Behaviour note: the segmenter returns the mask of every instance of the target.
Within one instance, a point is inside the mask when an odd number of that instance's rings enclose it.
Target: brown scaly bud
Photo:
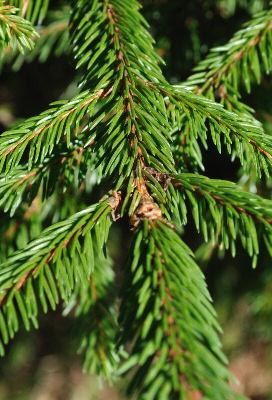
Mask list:
[[[110,206],[112,209],[112,215],[113,221],[119,220],[120,216],[117,211],[118,208],[121,202],[121,193],[119,190],[118,192],[114,191],[111,197],[109,197],[108,202]]]
[[[135,212],[131,218],[131,224],[133,228],[135,228],[139,225],[140,221],[147,219],[148,220],[162,220],[162,212],[157,203],[155,203],[153,199],[150,195],[146,194],[145,194],[141,199],[140,203]]]
[[[169,315],[167,319],[169,326],[170,324],[170,326],[175,324],[175,320],[173,316],[171,315],[170,316]]]

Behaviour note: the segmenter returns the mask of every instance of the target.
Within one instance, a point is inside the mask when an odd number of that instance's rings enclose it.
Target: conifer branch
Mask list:
[[[220,330],[203,275],[194,262],[192,253],[173,230],[176,220],[185,225],[189,202],[196,225],[206,240],[212,238],[235,251],[235,241],[238,235],[254,261],[259,251],[257,227],[271,249],[272,245],[270,201],[241,191],[234,184],[187,173],[176,174],[176,170],[187,170],[186,161],[175,165],[173,154],[179,145],[176,129],[188,129],[189,156],[200,155],[198,140],[207,146],[207,130],[220,152],[222,141],[233,157],[238,156],[245,167],[255,165],[259,174],[262,168],[268,175],[272,157],[272,145],[259,124],[250,115],[241,115],[228,111],[221,105],[182,87],[168,84],[160,69],[161,60],[155,52],[147,24],[139,12],[140,6],[138,0],[77,0],[73,5],[69,27],[72,32],[72,49],[81,78],[81,93],[70,101],[53,103],[48,110],[19,124],[0,136],[0,185],[1,205],[13,213],[25,198],[32,199],[39,192],[49,193],[48,183],[52,177],[56,180],[51,189],[56,195],[72,183],[74,167],[79,170],[77,155],[84,171],[101,165],[102,177],[111,183],[112,196],[103,198],[100,202],[44,230],[39,237],[8,257],[0,267],[0,350],[15,335],[21,318],[27,330],[32,325],[36,326],[40,304],[45,312],[62,301],[73,311],[83,334],[81,349],[86,352],[85,369],[96,373],[113,374],[120,356],[128,348],[129,355],[118,373],[122,374],[134,369],[128,393],[136,392],[141,399],[160,400],[197,398],[221,400],[239,399],[230,388],[231,378],[218,336]],[[132,230],[136,232],[128,266],[124,276],[124,290],[121,295],[119,344],[117,352],[113,341],[116,334],[116,313],[112,270],[104,253],[112,214],[112,220],[128,216]],[[41,17],[41,2],[26,1],[21,12],[34,21]],[[60,190],[55,188],[59,176],[63,181]],[[234,69],[232,63],[225,73]]]
[[[262,72],[269,73],[272,69],[272,64],[271,60],[272,54],[272,8],[258,13],[238,31],[226,45],[218,47],[212,49],[207,57],[194,69],[195,73],[187,79],[186,84],[201,94],[204,94],[213,98],[217,95],[222,98],[228,97],[228,89],[230,88],[232,94],[236,93],[239,97],[238,91],[241,87],[241,83],[244,84],[248,92],[250,92],[252,82],[260,83]]]
[[[119,374],[127,373],[133,368],[133,374],[128,391],[129,396],[135,391],[139,398],[158,399],[165,400],[172,399],[209,398],[221,400],[239,399],[229,387],[230,375],[226,367],[226,360],[221,351],[221,347],[218,337],[220,331],[202,273],[195,263],[191,252],[172,229],[162,222],[146,220],[136,235],[131,251],[130,259],[126,272],[127,279],[124,286],[123,301],[120,312],[120,322],[122,329],[120,344],[132,343],[130,355],[121,368]]]
[[[36,59],[37,59],[42,63],[46,61],[52,54],[57,57],[70,53],[69,32],[69,15],[65,8],[49,14],[51,22],[44,26],[38,26],[36,30],[39,36],[34,38],[35,46],[31,51],[27,51],[23,54],[19,54],[10,47],[5,48],[1,60],[2,66],[6,64],[11,64],[14,71],[18,71],[25,62],[29,63]]]
[[[252,193],[246,192],[242,190],[235,184],[231,182],[214,179],[210,179],[201,175],[184,173],[172,177],[171,184],[174,186],[169,185],[169,191],[168,202],[172,198],[175,205],[175,214],[179,216],[181,223],[187,224],[187,204],[190,204],[192,214],[197,230],[202,233],[206,241],[211,240],[227,249],[231,249],[233,256],[235,256],[236,250],[236,242],[239,237],[243,246],[252,258],[252,262],[255,267],[259,250],[259,238],[263,237],[269,251],[271,254],[272,242],[272,202]],[[175,195],[173,188],[177,188],[182,193],[181,197]]]
[[[240,239],[242,245],[252,259],[252,265],[256,266],[259,249],[259,240],[263,238],[269,252],[271,254],[272,242],[272,222],[271,201],[249,192],[244,191],[236,184],[224,180],[212,179],[197,174],[183,173],[176,175],[163,174],[151,169],[147,168],[144,173],[147,179],[147,186],[150,192],[159,205],[163,213],[169,221],[176,219],[179,225],[186,225],[188,221],[188,208],[190,208],[197,229],[203,236],[206,241],[210,240],[221,248],[230,249],[234,257],[236,254],[237,240]]]
[[[30,171],[34,164],[39,164],[45,160],[53,151],[55,147],[65,136],[67,148],[70,146],[72,135],[77,136],[81,131],[82,126],[87,116],[91,115],[93,125],[97,125],[99,121],[104,115],[99,114],[95,116],[95,106],[98,99],[107,96],[111,91],[106,92],[101,89],[91,94],[88,92],[83,92],[72,100],[52,103],[50,108],[39,115],[28,119],[11,130],[3,133],[0,137],[0,170],[7,173],[18,165],[25,154],[28,154],[28,167]],[[90,141],[93,139],[89,137]]]
[[[23,200],[30,204],[39,192],[43,200],[54,192],[58,183],[61,182],[61,188],[63,192],[72,187],[76,187],[78,189],[91,167],[93,170],[96,163],[95,155],[87,150],[93,143],[84,144],[83,140],[77,140],[76,143],[70,144],[69,150],[60,146],[56,148],[54,154],[44,160],[42,164],[30,170],[26,167],[20,165],[13,169],[7,174],[0,175],[0,207],[3,207],[3,212],[9,212],[12,217],[17,209],[21,204]]]
[[[19,315],[28,331],[31,326],[37,327],[37,317],[40,303],[44,312],[50,307],[54,309],[61,299],[67,302],[72,294],[76,284],[85,285],[94,269],[94,257],[102,251],[108,235],[109,225],[109,217],[112,207],[109,198],[100,203],[92,206],[78,213],[64,221],[57,223],[46,229],[38,239],[32,241],[23,249],[18,251],[12,255],[1,265],[0,274],[0,327],[1,337],[0,346],[2,355],[4,351],[3,345],[12,338],[19,328]]]
[[[172,113],[174,121],[180,132],[184,129],[186,142],[191,143],[193,148],[195,140],[199,139],[205,148],[207,148],[207,132],[210,132],[212,139],[220,154],[224,143],[228,152],[233,158],[238,157],[245,170],[255,168],[258,175],[262,175],[262,171],[268,176],[272,161],[272,149],[270,136],[264,133],[262,126],[259,122],[246,114],[240,115],[227,110],[220,104],[210,100],[203,96],[195,95],[190,91],[180,87],[176,87],[171,93],[168,89],[169,95],[169,99],[173,104],[173,108],[170,112]],[[176,143],[181,139],[176,138]],[[178,144],[178,152],[180,145]]]
[[[72,17],[73,43],[77,66],[83,72],[82,85],[89,90],[94,90],[99,87],[112,88],[111,95],[102,107],[109,117],[96,128],[96,135],[98,136],[97,147],[100,151],[100,157],[103,161],[104,175],[114,174],[121,177],[115,186],[120,187],[123,181],[133,173],[140,178],[142,169],[146,164],[160,169],[164,168],[173,172],[173,160],[169,142],[171,138],[169,134],[170,127],[166,114],[166,110],[162,94],[155,86],[152,91],[143,82],[147,80],[154,83],[165,82],[158,64],[159,58],[154,50],[152,45],[153,41],[146,29],[146,23],[138,11],[139,5],[137,1],[95,1],[90,8],[89,1],[81,0],[78,4],[78,8]],[[157,163],[156,159],[160,159],[161,163]]]
[[[32,50],[34,46],[38,34],[33,27],[30,22],[17,15],[17,8],[9,5],[5,5],[1,0],[0,5],[0,47],[2,51],[5,47],[9,46],[14,49],[18,49],[19,52],[24,53],[26,49]]]
[[[50,0],[9,0],[9,3],[16,7],[20,10],[21,15],[25,18],[29,20],[34,24],[41,24],[43,20],[46,16],[49,6],[50,2]]]
[[[118,330],[116,318],[115,291],[114,286],[114,274],[108,258],[96,260],[96,266],[94,272],[90,278],[89,283],[86,287],[81,287],[75,313],[75,329],[81,338],[81,342],[79,352],[85,354],[85,359],[83,367],[84,371],[101,375],[101,374],[111,381],[118,365],[119,360],[119,356],[117,352],[115,340]]]
[[[251,84],[255,82],[260,83],[262,72],[269,73],[272,68],[271,58],[272,56],[272,10],[270,9],[255,15],[252,20],[247,23],[244,28],[238,31],[226,45],[212,49],[209,54],[195,69],[195,74],[188,78],[180,88],[187,88],[212,100],[217,100],[228,109],[240,115],[248,114],[248,118],[253,120],[252,113],[254,111],[240,100],[240,90],[243,83],[249,93],[251,89]],[[179,120],[182,121],[182,126],[177,120],[176,125],[181,135],[182,146],[178,137],[176,138],[177,150],[175,155],[178,162],[183,161],[187,159],[190,167],[199,167],[203,170],[201,152],[193,133],[189,117],[185,116]],[[264,158],[271,158],[271,153],[269,147],[269,137],[267,136],[262,144],[255,138],[249,139],[251,145],[261,156],[259,162],[266,168],[266,162],[263,162]],[[206,144],[205,133],[203,144],[206,149]],[[243,166],[251,166],[250,161]],[[258,161],[252,164],[257,165]],[[256,170],[259,176],[260,171]]]

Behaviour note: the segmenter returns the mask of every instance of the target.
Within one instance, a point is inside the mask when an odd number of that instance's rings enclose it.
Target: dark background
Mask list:
[[[231,367],[241,381],[240,390],[254,400],[272,399],[272,270],[271,261],[263,248],[257,270],[252,270],[249,258],[241,251],[234,261],[228,253],[221,259],[216,252],[210,256],[210,249],[201,247],[198,251],[200,262],[205,272],[224,331],[223,342],[230,361]],[[81,357],[75,355],[77,346],[77,334],[70,319],[61,317],[61,310],[42,317],[39,331],[27,333],[22,329],[7,350],[7,356],[0,361],[0,400],[57,400],[122,399],[121,395],[112,389],[99,390],[99,381],[93,377],[85,376],[81,373]],[[191,73],[192,69],[205,55],[210,47],[225,43],[242,24],[249,19],[253,12],[265,8],[269,1],[224,0],[220,1],[146,0],[143,4],[143,11],[151,26],[152,33],[156,40],[157,50],[165,61],[164,72],[168,79],[174,83],[185,80]],[[0,76],[0,122],[2,130],[17,118],[24,118],[38,113],[47,107],[50,102],[66,96],[66,87],[76,80],[73,63],[69,57],[51,58],[43,65],[36,62],[23,65],[19,72],[14,73],[9,65],[4,68]],[[243,100],[256,109],[257,117],[263,121],[269,134],[272,115],[271,78],[265,75],[260,86],[254,87],[251,95],[243,94]],[[230,162],[226,155],[219,156],[212,148],[204,156],[207,176],[237,181],[240,177],[239,165]],[[188,242],[194,249],[198,249],[202,241],[191,227],[185,234]],[[123,262],[112,244],[112,250],[116,264]],[[122,224],[113,235],[124,235]],[[54,1],[53,6],[58,7],[60,2]],[[270,196],[270,190],[265,190],[266,196]]]

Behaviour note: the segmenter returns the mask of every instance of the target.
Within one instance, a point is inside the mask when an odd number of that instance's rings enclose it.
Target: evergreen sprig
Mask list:
[[[160,83],[165,82],[158,64],[160,60],[152,46],[153,40],[145,28],[146,24],[139,12],[139,6],[137,2],[117,1],[109,2],[93,1],[91,8],[86,0],[78,1],[78,6],[72,19],[74,32],[72,43],[74,47],[77,66],[82,72],[83,76],[81,86],[90,90],[106,89],[110,94],[101,105],[101,111],[109,117],[95,129],[99,138],[97,144],[104,167],[104,175],[118,173],[120,179],[116,186],[120,185],[127,176],[131,175],[136,163],[139,176],[144,165],[148,164],[157,168],[163,167],[173,171],[173,160],[169,144],[170,136],[170,126],[167,118],[163,94],[155,87],[150,87],[147,82]],[[138,43],[136,48],[133,38],[138,37]],[[156,158],[160,160],[162,166],[158,165]]]
[[[55,57],[59,57],[68,54],[70,51],[69,28],[69,9],[65,8],[50,13],[48,17],[49,21],[46,25],[37,26],[36,30],[39,36],[34,38],[35,44],[34,49],[27,51],[23,54],[18,53],[9,47],[5,48],[3,55],[0,61],[2,65],[11,64],[14,71],[18,71],[25,62],[29,63],[37,59],[41,63],[46,62],[50,56],[54,55]]]
[[[6,5],[2,0],[0,3],[0,47],[2,51],[5,47],[9,46],[14,49],[18,49],[22,53],[24,53],[26,49],[32,50],[35,43],[35,39],[38,35],[33,27],[30,22],[21,17],[17,15],[17,8],[10,5]]]
[[[19,316],[25,327],[28,331],[31,326],[37,327],[37,320],[40,304],[45,313],[49,307],[54,309],[61,299],[67,302],[72,294],[76,284],[86,285],[94,266],[94,258],[103,248],[108,235],[109,225],[109,215],[111,208],[107,199],[100,203],[92,206],[78,213],[64,221],[55,224],[46,229],[38,239],[32,241],[23,249],[12,255],[1,265],[0,276],[0,298],[1,310],[0,314],[1,348],[1,354],[4,352],[3,343],[8,343],[9,339],[13,338],[19,327]]]
[[[221,351],[221,346],[217,335],[220,331],[202,273],[193,260],[193,255],[191,251],[181,240],[172,228],[159,221],[151,222],[146,221],[136,235],[130,254],[130,259],[126,271],[126,279],[124,287],[123,301],[120,312],[120,321],[122,332],[120,339],[120,345],[133,342],[130,357],[123,365],[119,373],[126,373],[136,366],[129,387],[129,395],[136,392],[140,398],[152,400],[158,398],[165,400],[177,398],[188,399],[192,398],[235,399],[240,397],[232,392],[229,386],[230,375],[226,367],[226,360]]]
[[[271,43],[272,29],[272,8],[258,13],[249,21],[245,24],[243,29],[239,30],[226,45],[213,48],[205,59],[194,69],[195,73],[186,81],[186,85],[188,85],[199,93],[204,93],[209,97],[214,98],[217,96],[227,105],[231,108],[232,103],[237,104],[237,97],[240,97],[239,92],[242,83],[245,87],[248,93],[251,91],[252,84],[256,83],[260,84],[262,73],[270,74],[272,67],[272,47]]]
[[[203,96],[196,95],[186,89],[175,87],[170,98],[173,108],[170,104],[170,111],[173,121],[179,132],[184,130],[184,137],[181,137],[182,145],[187,143],[192,144],[189,150],[190,156],[195,158],[201,162],[199,146],[194,147],[194,142],[198,139],[207,150],[207,132],[210,133],[211,137],[219,152],[222,153],[222,145],[224,145],[227,151],[233,158],[238,157],[245,170],[247,170],[255,168],[257,174],[261,176],[263,170],[268,177],[271,166],[272,154],[271,139],[269,135],[265,134],[260,123],[245,114],[239,115],[227,110],[220,104],[214,102]],[[177,155],[177,163],[182,160],[178,157],[180,150],[180,138],[179,136],[174,140],[178,142]],[[187,167],[183,159],[182,166]]]
[[[212,242],[226,249],[231,249],[233,256],[236,254],[236,241],[239,236],[243,246],[252,258],[253,265],[255,266],[259,252],[259,241],[262,236],[271,254],[272,242],[272,202],[252,193],[246,192],[240,189],[236,184],[224,180],[210,179],[202,175],[183,173],[173,177],[170,193],[173,198],[176,196],[173,191],[174,188],[181,192],[181,197],[177,196],[175,200],[180,218],[182,224],[187,224],[187,208],[189,203],[197,230],[203,234],[205,241],[212,240]]]
[[[20,165],[13,169],[7,174],[0,175],[0,206],[2,206],[4,212],[9,212],[12,217],[17,209],[21,205],[23,201],[30,205],[33,200],[39,194],[43,200],[53,194],[59,181],[61,180],[61,190],[63,192],[72,187],[78,189],[84,178],[87,179],[87,175],[89,171],[93,171],[96,163],[95,155],[87,151],[90,144],[86,146],[80,137],[76,141],[70,144],[69,149],[62,145],[55,149],[55,153],[52,154],[36,167],[29,169]]]
[[[204,73],[208,69],[208,82],[213,91],[225,79],[234,84],[234,71],[243,68],[249,73],[250,59],[260,49],[264,37],[267,44],[262,48],[269,57],[271,49],[270,23],[264,14],[255,18],[259,25],[250,33],[244,29],[224,50],[215,67],[209,58],[197,79],[202,86],[202,95],[183,86],[171,86],[161,72],[161,61],[153,47],[153,41],[137,0],[77,0],[71,6],[71,46],[80,76],[79,94],[70,100],[56,102],[40,115],[30,118],[0,135],[0,205],[6,212],[17,213],[33,200],[43,199],[76,188],[76,199],[87,192],[87,171],[91,169],[104,183],[111,195],[60,222],[54,223],[4,261],[0,269],[0,329],[2,337],[1,351],[19,328],[20,319],[28,330],[31,325],[37,326],[40,304],[44,312],[62,302],[66,306],[65,313],[73,310],[82,336],[81,350],[86,352],[85,369],[108,376],[127,373],[132,376],[129,393],[136,392],[139,399],[210,399],[227,400],[239,398],[230,387],[231,378],[218,336],[220,330],[203,275],[195,263],[192,253],[182,241],[174,226],[187,224],[187,208],[191,208],[194,221],[205,240],[212,239],[235,252],[235,242],[238,236],[255,263],[259,251],[258,229],[270,248],[272,244],[271,226],[272,222],[271,202],[241,190],[233,183],[208,178],[188,171],[192,171],[191,158],[201,164],[200,141],[206,148],[208,132],[220,152],[223,144],[232,157],[238,157],[245,168],[255,167],[259,175],[262,169],[269,176],[272,156],[271,140],[252,116],[238,108],[227,110],[205,86]],[[111,221],[121,217],[130,222],[134,237],[127,267],[122,273],[123,289],[118,295],[111,265],[104,252]],[[21,13],[33,21],[41,21],[47,11],[48,3],[28,1],[26,9],[20,1]],[[37,46],[37,51],[51,52],[57,36],[51,33]],[[230,63],[238,49],[238,44],[244,46],[241,61]],[[252,70],[257,81],[259,76],[255,63]],[[263,53],[257,60],[266,66]],[[183,131],[182,143],[178,131]],[[84,200],[91,201],[88,193]]]
[[[92,95],[88,92],[84,92],[69,101],[59,101],[52,104],[50,108],[39,115],[28,119],[11,130],[3,133],[0,137],[0,170],[6,173],[18,166],[22,158],[27,154],[28,156],[28,167],[30,171],[34,164],[39,164],[45,160],[53,151],[55,146],[65,137],[67,148],[71,143],[71,135],[78,136],[86,126],[84,120],[89,114],[93,115],[92,123],[95,125],[105,116],[99,112],[97,116],[94,112],[95,104],[99,98],[108,95],[103,90],[99,90]],[[89,134],[89,141],[93,140]]]
[[[115,340],[118,332],[118,326],[116,318],[116,304],[115,302],[116,292],[114,284],[114,274],[108,258],[100,258],[96,262],[96,266],[87,286],[81,287],[79,293],[79,300],[75,312],[75,328],[81,339],[79,352],[85,354],[83,368],[85,372],[100,374],[104,376],[111,381],[119,364],[120,356],[118,353]]]
[[[28,20],[29,20],[34,24],[41,24],[47,13],[49,7],[50,1],[51,0],[26,0],[28,1],[22,0],[9,0],[9,3],[16,7],[20,10],[21,15]]]
[[[270,9],[258,13],[246,24],[244,28],[238,31],[226,45],[212,49],[208,55],[195,69],[195,73],[186,80],[178,89],[186,88],[224,105],[229,110],[243,116],[248,115],[248,119],[253,121],[252,114],[253,110],[241,101],[241,91],[243,84],[247,91],[251,91],[252,84],[256,83],[260,83],[262,75],[271,71],[272,65],[270,61],[272,53],[272,27],[271,22],[272,10]],[[191,168],[196,168],[200,167],[203,171],[202,157],[200,148],[195,139],[192,127],[191,118],[184,115],[182,119],[182,125],[176,121],[175,127],[179,134],[176,140],[177,146],[177,150],[175,156],[178,161],[187,160]],[[261,157],[260,164],[264,164],[264,169],[266,163],[264,159],[270,156],[266,153],[267,145],[270,142],[269,135],[263,138],[264,143],[258,143],[258,139],[248,138],[250,145],[255,148]],[[207,149],[205,134],[202,129],[198,129],[204,137],[203,144]],[[251,168],[251,163],[250,161],[243,166]],[[253,161],[253,166],[258,165],[258,160]],[[257,175],[261,174],[257,166]],[[179,145],[181,135],[182,146]],[[213,142],[218,143],[213,136]],[[217,146],[220,150],[221,145]]]

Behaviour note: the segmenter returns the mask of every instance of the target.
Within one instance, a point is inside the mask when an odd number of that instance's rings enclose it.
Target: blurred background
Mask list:
[[[231,367],[240,381],[238,390],[254,400],[272,400],[272,271],[271,260],[263,248],[257,270],[252,270],[250,260],[242,250],[234,260],[227,252],[223,259],[215,249],[201,245],[201,240],[191,228],[185,232],[187,242],[196,250],[199,261],[207,277],[209,287],[224,331],[223,340],[225,350],[230,360]],[[82,359],[80,355],[76,355],[77,345],[77,331],[69,317],[63,318],[61,308],[57,312],[42,316],[39,331],[27,333],[22,329],[7,350],[7,356],[0,360],[0,400],[120,400],[125,398],[122,394],[122,387],[115,389],[108,387],[96,378],[85,375],[81,372]],[[171,82],[175,83],[185,80],[191,73],[193,67],[206,55],[209,48],[227,42],[236,30],[255,12],[268,6],[268,1],[256,0],[143,0],[143,12],[151,26],[152,33],[156,40],[157,52],[165,59],[164,73]],[[45,109],[51,101],[72,96],[75,91],[76,76],[71,56],[51,56],[44,64],[37,61],[23,64],[17,73],[8,65],[4,66],[0,76],[0,129],[4,129],[18,119],[34,115]],[[263,77],[261,86],[254,87],[251,95],[243,94],[243,100],[255,108],[257,116],[264,124],[269,134],[272,129],[272,82],[269,76]],[[204,156],[207,176],[237,181],[241,178],[238,164],[230,162],[226,156],[220,156],[211,148]],[[118,250],[121,239],[127,234],[121,223],[113,233],[110,246],[113,259],[116,264],[124,262]],[[266,186],[259,184],[257,188],[258,192],[267,197],[271,197],[269,182]],[[51,1],[57,10],[62,1]]]

